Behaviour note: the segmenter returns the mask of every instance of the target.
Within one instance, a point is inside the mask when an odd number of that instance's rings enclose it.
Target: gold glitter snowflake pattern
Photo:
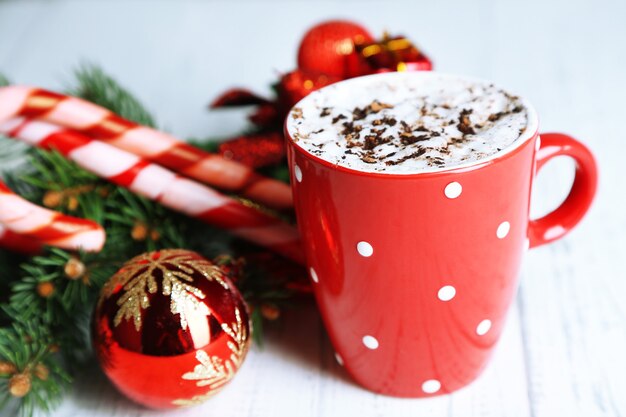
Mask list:
[[[197,271],[210,281],[217,281],[225,290],[229,288],[227,283],[223,280],[221,270],[206,259],[199,259],[191,252],[183,250],[163,250],[163,251],[144,254],[132,259],[119,271],[105,289],[105,297],[111,296],[114,288],[122,285],[123,293],[117,302],[119,309],[114,319],[114,325],[118,326],[123,320],[133,319],[135,327],[138,332],[142,325],[142,310],[149,308],[150,304],[148,294],[155,294],[158,290],[155,272],[160,271],[162,275],[161,287],[163,296],[170,296],[170,312],[179,315],[182,329],[187,329],[188,323],[187,314],[191,311],[208,316],[210,312],[205,304],[199,301],[205,298],[205,294],[193,285],[193,274]]]
[[[242,320],[240,310],[236,308],[235,313],[237,322],[229,324],[223,323],[221,327],[230,338],[227,345],[231,351],[230,357],[225,360],[217,356],[210,356],[203,350],[196,351],[196,358],[199,363],[192,372],[188,372],[182,375],[182,379],[196,381],[196,385],[200,387],[208,386],[209,390],[206,394],[198,395],[188,399],[180,399],[173,401],[173,405],[186,406],[198,404],[204,401],[217,393],[228,382],[232,379],[240,366],[246,353],[248,346],[247,342],[249,336],[246,328]]]

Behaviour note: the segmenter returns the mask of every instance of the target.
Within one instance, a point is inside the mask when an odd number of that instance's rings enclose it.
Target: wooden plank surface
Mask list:
[[[52,1],[38,2],[0,1],[0,71],[18,82],[60,89],[71,81],[71,68],[86,60],[99,63],[130,88],[152,109],[163,127],[183,137],[221,136],[239,131],[244,126],[242,113],[206,113],[206,104],[221,91],[232,85],[244,85],[265,93],[278,72],[293,68],[298,39],[306,27],[323,18],[341,16],[359,20],[377,34],[386,29],[408,35],[431,54],[439,70],[490,78],[528,97],[537,106],[544,131],[563,130],[583,139],[594,150],[602,170],[597,202],[583,224],[563,241],[531,251],[525,259],[519,296],[493,361],[479,381],[453,395],[426,400],[399,400],[371,394],[355,386],[337,365],[313,305],[302,306],[268,332],[265,350],[254,349],[237,377],[224,392],[201,407],[166,414],[170,416],[218,415],[267,417],[356,415],[363,416],[618,416],[626,414],[626,260],[626,186],[623,178],[624,112],[626,53],[626,6],[620,1],[551,1],[498,2],[494,0],[437,2],[269,1],[169,1],[139,0],[106,2]],[[86,372],[55,416],[156,416],[162,414],[145,410],[120,397],[95,367]],[[533,211],[537,216],[558,205],[574,175],[570,161],[554,161],[541,172],[534,191]]]

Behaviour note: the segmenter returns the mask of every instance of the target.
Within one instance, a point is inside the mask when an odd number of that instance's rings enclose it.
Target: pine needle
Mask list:
[[[74,73],[79,84],[69,91],[70,94],[92,102],[108,109],[120,116],[145,126],[154,127],[156,126],[153,116],[149,113],[139,101],[115,80],[104,72],[100,67],[92,64],[84,64]]]

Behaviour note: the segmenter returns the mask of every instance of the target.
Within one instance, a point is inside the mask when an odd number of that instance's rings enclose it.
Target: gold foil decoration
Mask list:
[[[210,356],[203,350],[196,351],[196,358],[200,364],[195,366],[193,372],[188,372],[182,375],[182,379],[186,380],[197,381],[196,384],[199,387],[209,386],[209,390],[207,393],[195,396],[189,399],[179,399],[172,402],[174,405],[187,406],[198,404],[204,401],[217,393],[228,382],[232,379],[239,368],[247,352],[249,335],[247,329],[242,320],[240,310],[235,310],[236,322],[229,324],[223,322],[221,326],[223,330],[230,338],[227,345],[231,351],[230,357],[225,360],[217,356]]]
[[[357,50],[363,58],[375,67],[386,67],[388,64],[390,70],[394,69],[400,72],[407,70],[407,65],[404,59],[416,59],[421,55],[416,46],[408,39],[404,37],[392,37],[385,31],[381,40],[368,44],[357,45]],[[383,60],[386,64],[384,65],[376,60],[379,55],[383,56]],[[384,55],[391,55],[394,59],[388,58],[384,59]]]
[[[161,286],[162,295],[170,297],[170,312],[179,315],[181,327],[184,331],[188,327],[187,312],[194,311],[206,316],[210,314],[208,307],[199,300],[205,299],[205,294],[193,285],[193,273],[198,272],[211,281],[215,281],[228,290],[228,284],[223,280],[221,270],[208,260],[196,258],[193,252],[182,250],[163,250],[163,251],[148,253],[137,256],[124,265],[111,281],[107,283],[103,289],[103,297],[110,297],[116,288],[121,286],[123,292],[117,302],[119,309],[114,318],[114,326],[118,326],[123,320],[133,319],[135,330],[140,331],[142,324],[142,311],[150,307],[149,294],[155,294],[158,290],[155,272],[160,271],[162,275]]]

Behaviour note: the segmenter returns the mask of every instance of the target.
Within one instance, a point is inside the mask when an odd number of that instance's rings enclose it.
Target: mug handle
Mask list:
[[[535,154],[537,172],[551,159],[558,156],[567,156],[573,158],[576,164],[575,178],[571,189],[566,199],[558,208],[541,218],[529,221],[528,236],[531,249],[532,248],[557,240],[567,234],[584,216],[592,203],[597,187],[597,167],[594,157],[588,148],[569,135],[558,133],[544,133],[536,140],[540,140],[540,146]]]

